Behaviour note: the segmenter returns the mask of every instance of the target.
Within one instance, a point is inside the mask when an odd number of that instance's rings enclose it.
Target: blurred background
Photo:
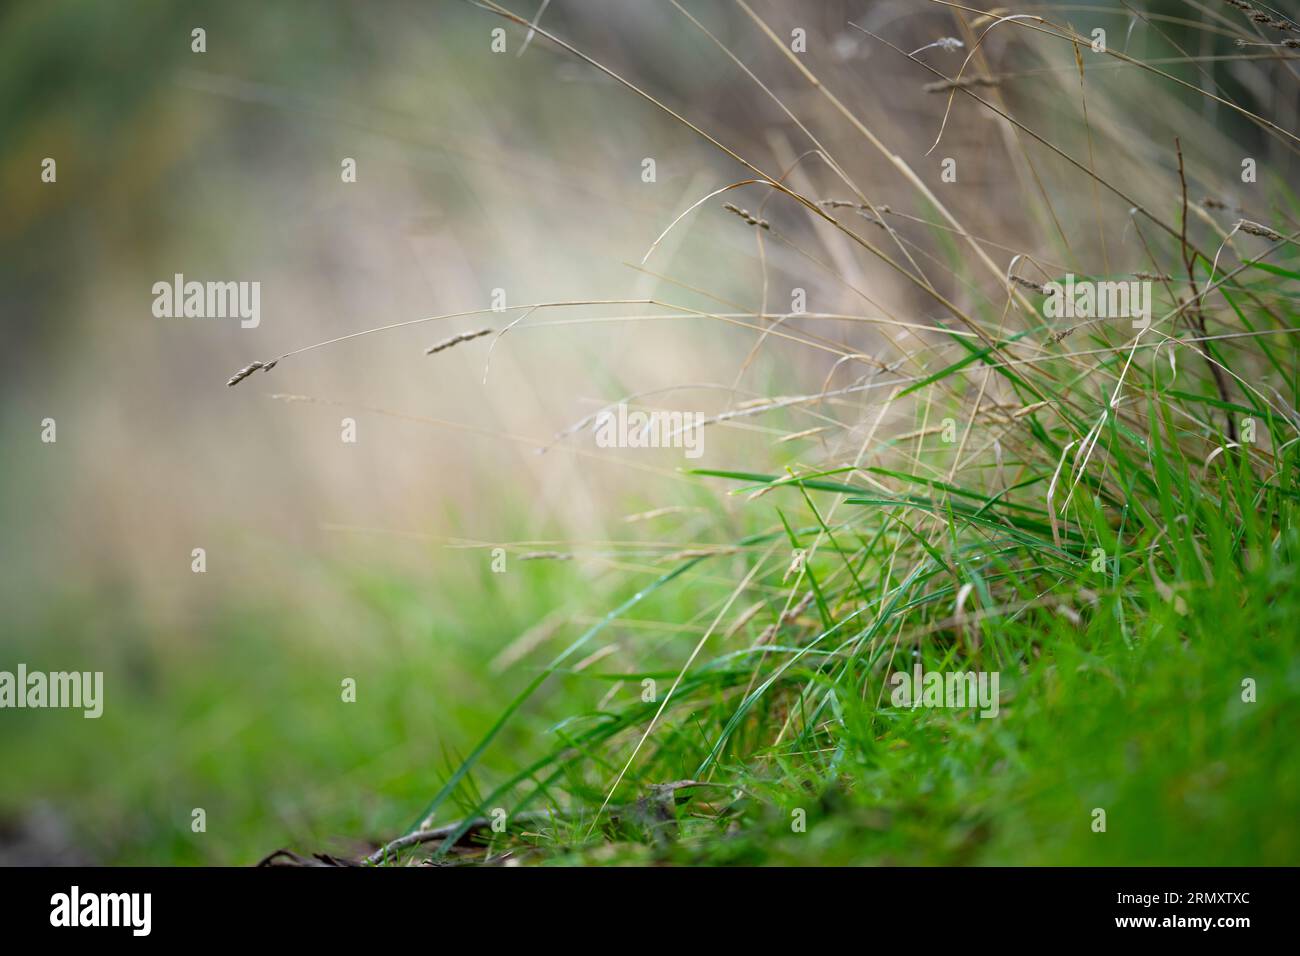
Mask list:
[[[809,311],[935,321],[932,303],[808,214],[750,187],[711,200],[687,216],[639,266],[657,236],[695,201],[749,173],[678,121],[551,43],[466,2],[97,2],[10,2],[0,13],[0,288],[6,348],[0,350],[3,668],[103,670],[106,710],[96,722],[68,710],[0,713],[0,862],[249,863],[282,845],[343,849],[401,831],[542,655],[662,565],[663,554],[723,536],[743,522],[743,504],[683,474],[683,468],[831,456],[837,449],[777,439],[818,424],[809,413],[736,420],[710,429],[700,462],[672,450],[602,452],[588,432],[552,439],[605,404],[644,393],[646,406],[719,414],[757,396],[804,393],[861,374],[812,349],[699,313],[790,312],[793,289],[805,289]],[[908,51],[973,29],[935,3],[892,1],[753,4],[780,37],[806,30],[805,63],[979,235],[997,264],[1029,252],[1097,274],[1147,267],[1120,203],[959,96],[938,149],[928,157],[949,98],[921,91],[935,77],[849,24],[851,20]],[[1242,155],[1256,156],[1264,183],[1293,159],[1240,117],[1145,74],[1088,61],[1089,127],[1077,122],[1080,78],[1070,45],[1004,26],[991,32],[974,67],[1007,77],[984,93],[1076,157],[1089,155],[1141,201],[1166,208],[1175,134],[1189,154],[1189,190],[1230,202]],[[852,199],[789,117],[698,26],[667,2],[554,0],[539,22],[758,164],[823,199]],[[1223,57],[1161,66],[1294,127],[1295,106],[1269,78],[1292,65],[1245,60],[1220,12],[1149,1],[1128,11],[1064,5],[1046,9],[1141,59]],[[924,220],[938,218],[733,3],[710,0],[684,6],[779,96],[876,202]],[[261,282],[261,323],[153,316],[153,283],[187,279]],[[524,311],[435,320],[303,352],[229,390],[225,380],[247,363],[374,327],[492,307],[495,289],[509,306],[588,299],[607,304],[534,310],[496,344],[488,337],[427,357],[424,348],[460,331],[503,326]],[[869,324],[832,321],[815,329],[828,340],[881,356],[892,346]],[[944,285],[962,307],[982,305],[998,285],[983,274]],[[499,745],[486,766],[516,769],[534,743],[521,731]],[[764,240],[721,205],[729,200],[769,221],[780,236]],[[953,75],[966,55],[932,48],[921,57]],[[918,233],[913,239],[947,262],[958,253]],[[518,561],[536,550],[574,554],[573,561]],[[941,182],[940,158],[958,158],[959,182]],[[493,574],[490,548],[508,550],[508,572]],[[1130,108],[1157,85],[1161,110]],[[340,702],[340,681],[357,680],[357,703]],[[341,441],[341,419],[357,421],[357,442]],[[57,160],[57,182],[40,181],[44,158]],[[44,418],[57,422],[57,442],[40,441]],[[206,550],[206,572],[192,572],[192,549]],[[207,831],[192,832],[193,809],[206,810]],[[206,52],[192,51],[192,29],[204,29]],[[355,159],[356,183],[340,176],[344,159]],[[608,303],[652,298],[671,307]]]

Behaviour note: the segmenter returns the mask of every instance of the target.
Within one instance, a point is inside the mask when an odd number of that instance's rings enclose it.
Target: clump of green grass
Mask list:
[[[759,460],[692,470],[703,489],[744,502],[652,580],[628,583],[624,596],[566,642],[525,653],[511,668],[499,716],[397,838],[368,857],[373,864],[426,860],[555,862],[1293,864],[1300,859],[1300,776],[1294,754],[1300,699],[1296,518],[1300,388],[1293,335],[1300,257],[1288,182],[1228,229],[1223,202],[1196,201],[1188,179],[1224,196],[1238,192],[1225,173],[1184,155],[1182,141],[1124,144],[1120,124],[1102,121],[1088,85],[1094,62],[1134,69],[1180,109],[1179,95],[1207,97],[1289,154],[1300,142],[1291,131],[1177,75],[1116,50],[1085,64],[1086,35],[1045,15],[996,22],[951,10],[974,74],[952,76],[894,46],[908,77],[936,73],[952,104],[1001,116],[1011,157],[1042,191],[1024,193],[1023,235],[993,239],[966,228],[925,178],[871,128],[744,2],[740,21],[777,52],[789,84],[818,98],[831,118],[889,161],[893,187],[910,193],[881,205],[766,80],[689,13],[680,12],[782,109],[826,175],[796,189],[792,165],[749,157],[542,27],[487,1],[482,5],[620,81],[632,95],[666,111],[738,165],[738,181],[719,190],[763,190],[762,205],[720,207],[755,235],[763,303],[736,321],[760,334],[744,368],[764,349],[808,350],[834,360],[817,389],[719,411],[713,426],[760,419],[783,436]],[[896,278],[912,305],[894,305],[867,348],[842,343],[830,317],[774,315],[765,302],[773,260],[813,262],[825,234]],[[1073,142],[1059,145],[1042,112],[1002,97],[1011,83],[990,75],[983,40],[994,31],[1071,56],[1054,108],[1077,108]],[[1068,272],[1081,281],[1151,281],[1154,313],[1147,328],[1114,319],[1047,322],[1037,297]],[[922,669],[999,673],[999,715],[891,705],[891,674]],[[659,639],[605,654],[614,635],[657,623]],[[1219,21],[1218,32],[1249,37],[1249,20]],[[844,364],[861,377],[831,387]],[[853,278],[827,265],[836,282],[853,290]],[[657,298],[641,304],[692,311]]]

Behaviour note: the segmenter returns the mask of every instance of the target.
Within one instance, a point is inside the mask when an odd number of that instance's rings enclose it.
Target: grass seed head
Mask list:
[[[1280,241],[1284,238],[1281,234],[1270,228],[1259,223],[1243,219],[1238,221],[1237,227],[1241,232],[1265,238],[1274,241]]]
[[[432,345],[425,350],[425,355],[431,355],[453,347],[464,342],[470,341],[490,334],[495,330],[491,328],[485,328],[477,330],[459,333]]]
[[[254,372],[259,370],[268,371],[275,367],[278,360],[274,360],[268,363],[263,363],[259,361],[255,361],[235,373],[227,382],[227,387],[232,387],[252,375]]]

